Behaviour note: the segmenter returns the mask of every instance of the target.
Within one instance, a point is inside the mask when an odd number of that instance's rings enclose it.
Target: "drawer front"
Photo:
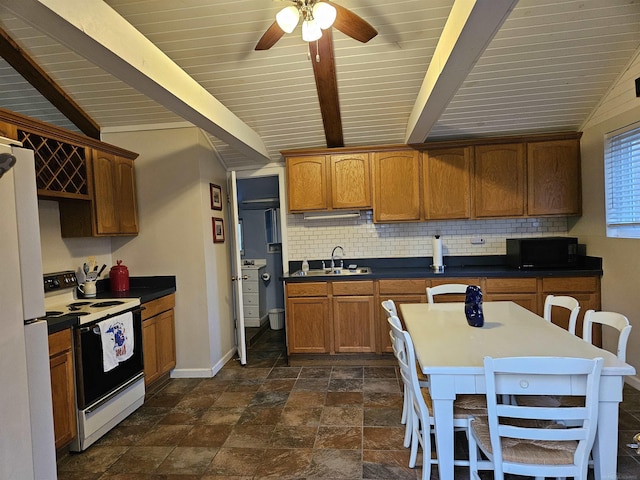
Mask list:
[[[303,297],[324,296],[328,296],[328,286],[326,282],[307,282],[303,283],[287,283],[287,297]]]
[[[143,304],[142,319],[144,320],[152,317],[158,314],[171,309],[175,307],[175,294],[171,294]]]
[[[71,350],[71,329],[66,329],[52,334],[48,336],[49,355],[52,356],[56,355],[65,351]]]
[[[558,277],[554,278],[543,278],[543,293],[560,293],[583,292],[594,292],[599,290],[599,277]]]
[[[259,278],[259,270],[257,269],[242,269],[242,273],[247,276],[247,281],[252,282],[250,281],[256,282]]]
[[[485,287],[486,293],[537,293],[537,278],[486,278],[485,283]]]
[[[243,295],[243,304],[246,306],[258,306],[259,304],[259,295],[257,294],[247,294]]]
[[[379,291],[381,295],[404,294],[425,294],[426,288],[426,283],[425,279],[394,279],[384,280],[382,279],[378,281],[379,287]]]
[[[257,306],[246,306],[243,308],[244,314],[244,318],[259,318],[259,307]]]
[[[332,287],[333,295],[337,296],[360,295],[373,295],[374,291],[373,285],[373,281],[347,281],[343,282],[332,282]]]
[[[433,287],[444,284],[456,284],[477,285],[481,285],[481,279],[477,277],[459,277],[461,278],[453,277],[449,277],[447,278],[430,279],[430,286]]]
[[[254,281],[245,281],[247,280],[243,281],[243,293],[258,293],[259,291],[259,286],[258,282]]]

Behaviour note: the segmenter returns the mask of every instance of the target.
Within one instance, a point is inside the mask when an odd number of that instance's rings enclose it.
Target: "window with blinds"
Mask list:
[[[605,135],[605,150],[604,154],[607,237],[640,238],[640,122],[623,129]]]

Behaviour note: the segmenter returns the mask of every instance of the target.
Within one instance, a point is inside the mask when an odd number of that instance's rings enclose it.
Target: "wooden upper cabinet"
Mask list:
[[[414,150],[406,150],[408,151],[374,152],[373,157],[374,180],[373,184],[374,196],[373,209],[375,222],[413,221],[421,219],[420,208],[420,179],[419,152]]]
[[[135,178],[133,161],[115,155],[93,150],[92,168],[94,187],[94,204],[96,227],[96,234],[101,235],[138,234],[137,212],[135,194]]]
[[[581,211],[581,181],[579,139],[536,142],[527,143],[528,180],[528,215],[579,215]]]
[[[525,215],[525,146],[522,142],[512,144],[503,144],[476,146],[474,154],[474,214],[475,218],[490,217],[521,216]]]
[[[330,155],[331,181],[331,208],[336,209],[363,208],[371,208],[371,190],[369,153],[360,153],[358,154]]]
[[[471,147],[459,147],[423,151],[422,156],[422,195],[424,219],[466,219],[470,217],[470,171],[472,151]]]
[[[327,156],[323,155],[316,156],[288,157],[286,161],[288,200],[288,207],[290,212],[297,212],[327,210],[329,206]]]
[[[115,194],[115,155],[107,154],[100,152],[94,152],[92,165],[95,199],[94,204],[96,220],[96,231],[100,234],[113,234],[118,233],[118,223]]]
[[[356,153],[352,154],[344,154],[290,157],[286,158],[287,176],[287,183],[290,212],[297,212],[331,210],[336,209],[371,208],[371,195],[370,162],[368,153]]]
[[[134,161],[120,157],[116,157],[115,165],[116,175],[116,181],[115,185],[116,193],[116,206],[119,216],[119,233],[124,234],[137,234],[139,229],[138,224],[136,198],[135,178]]]

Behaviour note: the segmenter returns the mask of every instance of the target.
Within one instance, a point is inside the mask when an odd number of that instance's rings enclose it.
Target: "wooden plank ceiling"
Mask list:
[[[600,99],[636,53],[640,44],[640,4],[621,0],[554,1],[520,0],[436,121],[426,140],[569,130],[579,130]],[[271,161],[280,161],[280,149],[324,146],[325,140],[315,83],[306,43],[300,39],[300,27],[280,39],[270,50],[257,52],[252,49],[284,3],[265,0],[187,0],[180,2],[165,0],[107,0],[108,4],[260,137]],[[333,29],[333,39],[344,145],[404,143],[410,116],[454,0],[336,0],[377,28],[379,35],[364,45]],[[183,118],[0,7],[0,27],[103,129],[121,129],[184,122]],[[71,129],[78,130],[5,62],[0,60],[0,106]],[[256,167],[256,160],[210,134],[220,157],[229,168]]]

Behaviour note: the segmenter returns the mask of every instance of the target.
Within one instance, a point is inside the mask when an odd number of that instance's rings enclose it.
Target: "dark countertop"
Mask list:
[[[97,294],[95,298],[139,298],[142,304],[170,294],[176,292],[176,285],[175,276],[152,276],[148,277],[130,277],[129,282],[130,286],[129,290],[121,292],[109,291],[110,284],[108,279],[99,280],[97,284]]]
[[[280,278],[286,282],[302,282],[336,280],[350,280],[396,279],[454,277],[508,277],[519,278],[534,277],[599,276],[603,275],[601,258],[584,256],[579,258],[579,262],[570,268],[536,269],[517,269],[506,265],[506,256],[471,256],[445,257],[443,262],[445,267],[443,272],[435,272],[430,268],[432,257],[400,258],[374,259],[345,259],[344,265],[355,264],[361,267],[367,266],[372,269],[372,274],[352,275],[320,275],[306,276],[284,275]],[[301,262],[289,262],[289,271],[293,273],[301,269]],[[321,260],[313,260],[309,262],[311,269],[318,269],[322,267]]]
[[[97,295],[91,299],[132,298],[139,298],[142,305],[143,304],[170,294],[176,292],[176,285],[175,276],[153,276],[149,277],[130,277],[130,290],[122,292],[113,292],[109,290],[109,278],[97,281]],[[69,314],[59,317],[47,319],[48,329],[48,333],[51,334],[80,324],[78,315]]]

